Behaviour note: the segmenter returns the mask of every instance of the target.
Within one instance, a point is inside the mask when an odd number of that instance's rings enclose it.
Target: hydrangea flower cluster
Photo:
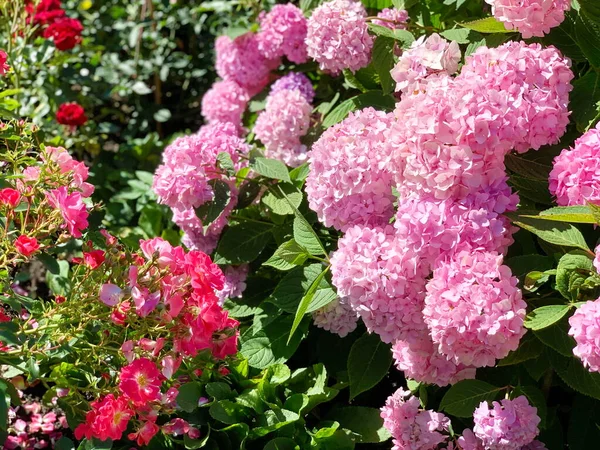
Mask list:
[[[553,168],[549,176],[549,188],[552,194],[556,196],[556,203],[561,206],[584,205],[588,202],[600,205],[600,185],[598,181],[600,177],[600,166],[599,162],[600,150],[600,123],[594,128],[589,130],[575,141],[573,148],[563,150],[554,160]]]
[[[493,366],[497,359],[503,358],[518,347],[519,341],[526,331],[523,325],[527,306],[517,285],[518,279],[512,276],[510,269],[502,264],[502,256],[494,252],[463,252],[446,262],[440,263],[433,273],[433,277],[428,283],[423,314],[433,340],[440,352],[458,363],[478,367]]]
[[[550,29],[560,25],[564,20],[566,11],[570,10],[571,6],[571,0],[527,0],[516,2],[509,0],[484,0],[492,6],[492,13],[497,19],[504,23],[505,28],[509,30],[516,30],[522,34],[522,38],[541,37],[550,32]]]
[[[263,56],[259,49],[259,42],[256,35],[250,32],[232,39],[227,36],[221,36],[216,39],[215,44],[216,60],[215,67],[218,75],[224,80],[229,80],[233,81],[253,95],[261,91],[269,83],[270,72],[279,66],[279,59],[268,59]]]
[[[309,103],[313,102],[315,95],[315,91],[309,78],[304,74],[300,72],[290,72],[273,83],[270,89],[270,94],[273,95],[282,90],[299,90]]]
[[[591,372],[600,372],[600,324],[598,320],[600,312],[600,299],[593,301],[589,301],[580,306],[576,311],[569,319],[570,328],[569,333],[575,340],[577,345],[573,349],[574,355],[581,359],[584,365]]]
[[[158,197],[158,201],[171,207],[174,214],[174,221],[186,234],[189,247],[211,252],[216,244],[216,239],[227,223],[227,218],[236,203],[237,191],[234,179],[226,175],[218,166],[217,158],[219,153],[224,152],[229,154],[236,170],[242,167],[243,161],[240,156],[249,152],[249,147],[238,135],[237,127],[231,123],[218,122],[203,127],[195,134],[178,138],[166,148],[163,154],[163,164],[157,168],[153,183],[153,189]],[[194,209],[214,199],[214,185],[219,182],[224,183],[229,190],[230,200],[223,212],[205,229]]]
[[[248,91],[233,81],[229,80],[215,82],[209,90],[204,95],[201,102],[201,113],[204,118],[209,124],[213,124],[221,122],[233,124],[240,134],[242,130],[242,117],[250,99]]]
[[[306,45],[305,41],[307,33],[307,21],[301,9],[290,3],[275,5],[269,13],[263,14],[260,20],[260,30],[257,34],[258,48],[262,55],[269,60],[275,60],[284,56],[291,62],[299,64],[306,62],[308,58]]]
[[[387,144],[389,130],[393,119],[392,116],[372,108],[366,108],[348,116],[345,120],[327,129],[313,146],[309,154],[311,170],[306,182],[306,191],[311,209],[317,212],[320,221],[327,226],[332,226],[343,231],[354,225],[382,226],[388,223],[393,214],[393,204],[394,198],[392,194],[393,177],[390,148]]]
[[[449,433],[450,420],[443,414],[430,410],[421,410],[419,398],[412,396],[410,392],[400,388],[386,400],[386,404],[381,410],[381,415],[383,419],[385,428],[389,430],[392,436],[394,445],[392,450],[415,449],[421,449],[425,450],[434,449],[448,440],[449,435],[444,433]]]
[[[51,248],[62,234],[77,238],[82,236],[82,231],[88,227],[89,206],[83,201],[92,195],[94,187],[86,181],[89,174],[86,165],[72,158],[63,147],[46,147],[41,152],[36,162],[21,168],[15,173],[11,173],[14,184],[0,190],[0,212],[7,221],[7,227],[11,225],[8,239],[0,240],[0,248],[4,258],[0,259],[0,268],[12,265],[16,261],[28,258],[43,248]],[[14,210],[25,207],[25,214],[19,214]]]
[[[476,439],[484,449],[496,449],[519,450],[532,443],[539,432],[538,426],[540,421],[536,408],[530,405],[527,397],[522,395],[512,400],[505,399],[500,402],[493,402],[491,410],[487,402],[482,402],[475,410],[473,414],[474,423],[473,434]],[[473,448],[464,445],[464,449]]]
[[[409,19],[409,13],[405,10],[394,8],[383,8],[377,15],[377,19],[373,20],[374,24],[386,27],[392,29],[405,29],[407,28],[406,24]]]
[[[347,299],[342,297],[338,297],[327,305],[313,312],[312,316],[314,325],[325,330],[338,335],[343,338],[356,329],[359,317],[357,313],[351,307]]]
[[[367,14],[365,9],[361,2],[356,0],[332,0],[322,4],[313,11],[311,16],[308,20],[308,28],[306,40],[308,55],[319,63],[321,70],[330,72],[335,76],[345,69],[355,71],[369,64],[373,40],[369,34],[366,20]]]
[[[391,75],[396,83],[396,92],[409,93],[426,89],[427,79],[428,76],[435,73],[440,73],[451,75],[457,71],[461,55],[460,49],[458,45],[455,41],[448,42],[436,33],[427,37],[423,36],[411,44],[411,48],[403,52],[398,62],[392,70]]]
[[[256,136],[264,145],[268,157],[281,160],[290,166],[299,166],[307,159],[306,146],[301,143],[301,139],[309,130],[312,107],[300,89],[282,89],[268,95],[265,110],[258,116],[253,130]]]
[[[249,264],[242,264],[238,266],[227,266],[223,271],[225,279],[223,288],[217,294],[219,298],[219,304],[222,306],[226,299],[242,298],[241,297],[246,288],[246,280],[249,270]]]

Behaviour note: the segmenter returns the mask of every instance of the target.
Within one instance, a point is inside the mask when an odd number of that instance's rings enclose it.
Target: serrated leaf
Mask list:
[[[586,131],[591,124],[595,121],[600,111],[599,103],[600,101],[600,73],[592,70],[581,77],[573,81],[573,89],[570,94],[570,103],[572,110],[572,118],[575,122],[579,131],[582,132]]]
[[[279,160],[270,159],[262,157],[256,157],[251,160],[250,167],[257,173],[266,177],[291,183],[291,181],[288,170],[284,163]]]
[[[323,121],[322,125],[324,128],[328,128],[340,122],[346,118],[350,112],[368,107],[370,106],[383,111],[392,111],[395,105],[395,99],[391,95],[387,95],[380,91],[369,91],[346,100],[341,103],[328,114]]]
[[[221,237],[217,250],[217,256],[215,259],[218,264],[239,264],[252,261],[258,257],[262,251],[272,238],[272,234],[273,224],[258,222],[246,222],[229,227]]]
[[[572,252],[563,255],[559,261],[556,272],[556,288],[567,300],[577,300],[579,297],[579,289],[583,283],[590,275],[595,273],[595,269],[593,266],[592,258],[586,254]],[[578,285],[574,286],[575,278],[580,278]]]
[[[596,372],[591,372],[583,366],[581,360],[574,357],[567,357],[555,352],[549,351],[549,358],[553,368],[563,381],[569,386],[576,391],[594,398],[600,399],[600,373]]]
[[[483,381],[477,380],[462,380],[450,387],[442,399],[439,409],[457,417],[472,417],[474,409],[482,402],[495,400],[501,391],[506,388],[501,387],[497,387]]]
[[[297,266],[301,266],[310,256],[306,248],[305,248],[292,239],[282,244],[268,260],[262,265],[270,266],[280,270],[290,270]]]
[[[456,28],[454,29],[446,30],[440,33],[446,39],[451,41],[455,41],[460,44],[470,44],[469,36],[471,31],[467,28]]]
[[[312,227],[304,217],[298,213],[297,213],[293,223],[293,232],[294,238],[297,242],[308,250],[310,254],[316,256],[325,254],[324,247]]]
[[[227,152],[220,152],[217,156],[217,161],[220,167],[225,170],[227,174],[232,175],[235,173],[235,167],[232,159],[230,154]]]
[[[568,335],[569,323],[564,319],[547,328],[534,331],[536,337],[545,344],[554,350],[565,356],[573,356],[572,350],[576,344],[573,338]]]
[[[196,382],[190,382],[184,384],[180,386],[176,400],[178,406],[185,411],[190,413],[198,408],[198,402],[202,394],[202,387],[200,383]]]
[[[573,247],[579,248],[588,251],[589,249],[581,232],[571,224],[560,222],[553,222],[535,218],[523,217],[517,214],[507,214],[516,225],[531,232],[547,242],[560,246]]]
[[[527,315],[524,324],[525,327],[533,330],[539,330],[552,325],[564,317],[570,309],[570,305],[547,305],[535,309]]]
[[[357,442],[362,443],[377,443],[387,441],[391,436],[389,432],[383,425],[383,420],[379,409],[360,406],[348,406],[335,409],[327,417],[328,420],[333,420],[339,422],[342,427],[350,430],[358,435]]]
[[[394,47],[395,41],[391,38],[383,36],[379,36],[375,41],[372,52],[374,66],[379,76],[379,79],[384,93],[388,94],[394,91],[395,83],[391,76],[391,71],[394,66]]]
[[[281,215],[287,215],[294,214],[295,208],[298,208],[302,202],[303,196],[302,192],[297,187],[292,184],[284,183],[279,185],[279,189],[270,190],[262,197],[261,201],[276,214]]]
[[[392,357],[390,346],[382,342],[378,335],[366,333],[353,344],[348,358],[347,367],[350,385],[350,399],[354,398],[361,393],[370,389],[382,380],[387,374],[392,362]]]
[[[308,311],[309,307],[313,301],[315,295],[321,284],[324,280],[325,276],[329,270],[329,265],[319,274],[308,289],[298,305],[288,340],[291,340],[296,330],[300,324],[305,315]],[[330,302],[336,297],[331,298],[330,295]]]
[[[464,23],[459,23],[459,25],[465,28],[482,33],[509,33],[513,31],[507,30],[502,22],[493,17],[489,17],[487,18]]]
[[[514,365],[539,357],[542,353],[544,349],[544,345],[538,340],[532,332],[528,332],[520,341],[518,349],[509,353],[508,355],[497,363],[497,367]]]
[[[195,209],[196,215],[201,221],[205,229],[220,216],[231,201],[231,193],[230,186],[225,182],[219,179],[213,179],[208,183],[212,188],[214,197],[212,201],[206,203]]]

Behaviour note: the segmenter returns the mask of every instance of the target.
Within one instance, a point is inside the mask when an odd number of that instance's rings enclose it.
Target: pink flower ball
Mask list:
[[[593,264],[599,274],[600,274],[600,245],[598,245],[595,249],[595,257],[593,261]]]
[[[213,194],[211,187],[207,184],[208,178],[206,174],[196,166],[190,164],[175,166],[170,166],[162,164],[156,170],[153,183],[153,189],[158,197],[158,203],[165,204],[172,208],[191,209],[212,200]]]
[[[274,159],[280,159],[288,165],[293,167],[301,165],[307,159],[306,146],[301,143],[300,138],[308,132],[312,107],[300,90],[281,90],[268,96],[265,110],[258,116],[253,130],[256,136],[265,146],[267,156]]]
[[[217,73],[222,79],[234,81],[242,87],[254,94],[259,92],[268,84],[270,72],[279,66],[279,59],[268,59],[263,56],[258,47],[258,41],[255,34],[251,33],[247,33],[234,39],[224,36],[218,37],[215,42],[216,60],[215,66]]]
[[[419,398],[410,395],[411,393],[400,388],[386,400],[385,406],[381,408],[381,417],[383,418],[384,426],[392,436],[394,445],[391,449],[396,450],[414,449],[419,450],[434,450],[441,444],[447,441],[449,436],[445,433],[449,432],[450,421],[444,414],[429,410],[421,410]]]
[[[408,22],[409,18],[408,12],[405,10],[394,8],[385,8],[378,13],[377,17],[384,20],[373,20],[374,24],[386,27],[392,29],[406,29],[406,22]]]
[[[473,432],[482,443],[485,449],[496,450],[518,450],[531,443],[539,433],[538,427],[540,420],[536,408],[531,406],[525,396],[521,395],[513,400],[505,399],[500,402],[492,402],[493,407],[491,410],[487,402],[482,402],[475,410],[473,414],[474,424]]]
[[[332,281],[340,297],[345,297],[349,300],[351,308],[359,313],[369,331],[379,334],[384,342],[393,342],[399,339],[407,339],[414,333],[425,329],[422,311],[425,292],[425,278],[429,273],[418,254],[414,253],[401,241],[395,239],[393,227],[377,228],[355,226],[347,229],[345,234],[338,242],[338,248],[331,256]]]
[[[503,254],[513,242],[512,236],[516,229],[503,213],[507,211],[516,211],[519,197],[512,192],[504,179],[496,185],[473,193],[461,200],[448,199],[440,200],[415,195],[398,199],[398,207],[394,224],[397,231],[396,237],[405,241],[408,246],[433,268],[439,259],[445,260],[462,251],[496,251]]]
[[[516,30],[521,33],[522,37],[526,39],[533,37],[542,37],[551,31],[549,30],[561,24],[565,17],[565,11],[571,10],[571,0],[521,0],[517,2],[513,0],[484,0],[492,6],[492,13],[497,19],[504,23],[506,29],[511,30]]]
[[[356,329],[359,317],[356,311],[351,308],[348,300],[342,297],[338,297],[327,305],[313,312],[312,316],[314,325],[325,330],[338,335],[343,338]]]
[[[238,131],[242,131],[242,118],[250,97],[246,90],[233,81],[227,80],[216,82],[206,93],[202,99],[201,114],[208,123],[225,122],[229,122],[236,126]]]
[[[309,155],[311,170],[306,182],[306,191],[310,207],[318,214],[319,220],[326,225],[343,231],[354,225],[382,226],[388,223],[393,214],[393,205],[394,197],[392,193],[393,177],[390,148],[387,144],[388,133],[392,120],[392,116],[371,107],[351,114],[343,121],[326,130],[313,145]]]
[[[575,141],[574,146],[570,149],[564,149],[554,160],[553,168],[549,176],[549,188],[551,193],[556,196],[557,205],[563,206],[584,205],[588,202],[600,205],[600,124],[588,131]]]
[[[396,92],[412,92],[426,89],[427,82],[426,78],[433,73],[443,73],[448,75],[452,75],[457,71],[459,62],[461,58],[461,52],[458,44],[454,41],[449,42],[436,33],[427,37],[424,36],[413,42],[410,49],[404,51],[400,57],[398,62],[391,71],[391,75],[396,83]]]
[[[399,340],[394,343],[392,349],[396,367],[404,373],[405,377],[410,378],[422,383],[433,384],[440,386],[445,386],[466,379],[475,379],[476,369],[472,367],[468,367],[462,364],[458,364],[454,361],[439,353],[428,335],[425,331],[414,337],[409,340]]]
[[[526,331],[523,325],[526,312],[526,304],[518,287],[518,279],[512,276],[510,269],[502,263],[502,256],[494,252],[461,252],[449,261],[441,262],[434,271],[432,279],[427,283],[425,305],[423,312],[424,318],[439,352],[459,363],[476,367],[494,366],[496,359],[504,358],[509,352],[517,349],[520,340]]]
[[[569,319],[570,328],[569,333],[575,340],[577,345],[572,349],[575,356],[582,360],[584,366],[591,372],[600,372],[600,299],[593,301],[589,301],[580,306]]]
[[[531,148],[538,150],[542,145],[556,144],[564,133],[569,122],[569,93],[572,89],[571,81],[574,76],[571,70],[571,61],[564,57],[554,46],[542,47],[539,43],[527,44],[521,41],[511,41],[496,48],[481,47],[468,57],[457,79],[458,83],[464,86],[479,86],[477,92],[483,94],[487,93],[493,103],[499,106],[501,114],[492,120],[490,124],[483,131],[490,134],[499,133],[498,145],[502,145],[503,141],[509,144],[522,154]],[[482,110],[482,99],[476,95],[472,102],[477,110]],[[490,114],[483,109],[481,119],[490,122]],[[502,127],[500,118],[506,123]]]
[[[320,69],[336,75],[345,69],[349,69],[353,72],[369,64],[373,40],[369,34],[366,19],[367,15],[364,7],[360,1],[352,0],[332,0],[324,3],[314,10],[308,21],[308,29],[306,41],[309,56],[319,63]]]
[[[298,72],[290,72],[273,83],[270,90],[270,96],[282,90],[299,90],[309,103],[312,103],[315,96],[315,91],[311,81],[304,73]]]
[[[249,264],[242,264],[238,266],[228,265],[223,271],[225,278],[225,283],[223,289],[217,292],[217,296],[219,297],[219,304],[222,306],[226,299],[232,299],[241,298],[246,288],[246,280],[249,270]]]
[[[290,61],[297,64],[302,64],[308,60],[307,50],[305,41],[307,33],[307,21],[301,9],[290,3],[275,5],[270,12],[260,18],[260,30],[257,35],[258,48],[265,58],[272,60],[285,56]]]

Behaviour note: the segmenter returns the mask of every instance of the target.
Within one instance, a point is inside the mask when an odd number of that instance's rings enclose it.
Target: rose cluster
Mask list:
[[[40,26],[43,31],[43,37],[47,39],[52,39],[57,49],[64,51],[72,49],[81,42],[81,34],[83,30],[83,26],[79,20],[67,17],[65,12],[62,8],[60,0],[40,0],[39,2],[29,1],[26,4],[26,11],[28,15],[28,20],[34,24]]]

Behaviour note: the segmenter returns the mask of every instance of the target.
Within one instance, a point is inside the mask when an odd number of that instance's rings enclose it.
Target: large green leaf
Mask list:
[[[392,356],[389,345],[382,342],[378,335],[374,333],[370,334],[367,333],[355,342],[351,349],[348,360],[347,367],[350,384],[350,397],[351,399],[363,392],[367,391],[381,381],[387,374],[392,362]]]
[[[581,360],[574,357],[567,357],[555,352],[549,352],[549,357],[553,368],[563,381],[570,387],[576,391],[596,399],[600,399],[600,373],[596,372],[591,372],[583,366]]]
[[[195,209],[196,214],[201,221],[203,226],[206,227],[219,217],[231,201],[231,193],[230,186],[225,182],[219,179],[209,180],[209,185],[211,185],[214,195],[213,201],[206,203]]]
[[[440,409],[448,413],[457,417],[472,417],[474,409],[482,402],[495,400],[501,391],[505,389],[504,387],[497,387],[480,380],[461,380],[450,388],[443,397],[440,404]]]
[[[285,271],[293,269],[294,267],[301,266],[310,256],[310,254],[306,248],[300,245],[293,239],[280,245],[280,246],[275,252],[263,265],[273,267],[279,270]]]
[[[315,297],[317,292],[321,289],[321,284],[325,279],[326,274],[329,270],[329,265],[316,277],[298,305],[288,340],[291,340],[293,335],[303,319]],[[335,294],[332,289],[328,297],[326,297],[327,304],[335,299]]]
[[[361,443],[377,443],[387,441],[391,436],[388,430],[383,427],[383,422],[380,409],[358,406],[349,406],[336,409],[327,416],[327,420],[334,420],[340,423],[342,427],[350,430],[358,435],[357,441]]]
[[[291,183],[291,181],[288,170],[284,163],[280,160],[270,159],[262,157],[256,157],[251,160],[250,167],[257,173],[266,177]]]
[[[305,267],[298,267],[291,271],[279,282],[272,295],[270,300],[277,306],[284,311],[290,313],[296,313],[302,299],[323,270],[322,264],[312,264]],[[306,311],[307,312],[312,312],[326,305],[334,299],[336,295],[331,286],[325,279],[321,279],[317,287],[315,294]]]
[[[470,22],[460,23],[461,26],[468,29],[482,33],[509,33],[512,31],[506,29],[503,23],[499,21],[493,17],[488,17],[488,18],[476,20]]]
[[[526,318],[524,323],[525,327],[534,330],[539,330],[552,325],[564,317],[570,309],[570,305],[547,305],[536,309],[529,313]]]
[[[322,124],[324,128],[328,128],[340,122],[346,118],[350,112],[368,107],[373,107],[380,110],[387,111],[392,111],[395,105],[395,100],[393,96],[384,94],[380,91],[369,91],[346,100],[340,104],[325,117]]]
[[[395,87],[395,83],[391,76],[391,71],[394,66],[394,50],[395,42],[392,38],[384,36],[379,36],[375,41],[372,52],[373,56],[373,63],[379,77],[383,92],[386,94],[393,92]]]
[[[273,225],[268,223],[258,222],[246,222],[229,227],[221,237],[216,253],[215,262],[222,264],[239,264],[252,261],[258,257],[262,251],[272,238],[272,233]]]
[[[275,214],[282,215],[287,215],[294,214],[294,209],[299,207],[302,202],[303,196],[302,192],[295,186],[289,183],[284,183],[279,185],[279,189],[270,189],[261,199],[262,203],[272,210]]]
[[[508,214],[515,224],[524,229],[529,231],[545,241],[556,245],[568,247],[576,247],[588,251],[589,249],[583,236],[579,230],[569,223],[549,221],[537,218],[526,217],[519,214]]]
[[[600,112],[599,104],[600,100],[600,73],[593,69],[583,76],[577,79],[573,83],[573,89],[570,94],[570,109],[572,109],[572,118],[575,122],[579,131],[584,132],[595,120],[598,116]]]
[[[575,345],[574,339],[570,336],[568,334],[569,325],[566,319],[563,319],[549,327],[534,331],[536,337],[545,344],[554,350],[565,356],[573,356],[572,350]]]
[[[595,447],[600,440],[600,403],[597,401],[585,395],[576,395],[573,402],[569,420],[568,435],[568,440],[569,450],[588,450]]]

